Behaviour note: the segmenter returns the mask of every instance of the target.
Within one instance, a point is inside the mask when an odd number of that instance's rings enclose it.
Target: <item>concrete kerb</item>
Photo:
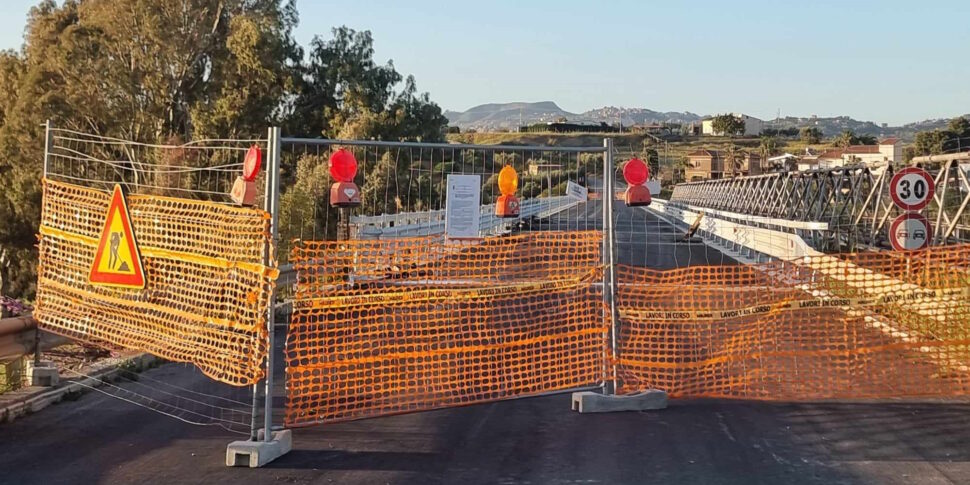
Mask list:
[[[152,355],[148,354],[140,354],[118,359],[113,359],[99,364],[90,369],[85,376],[74,378],[62,378],[59,384],[52,388],[48,387],[32,386],[0,395],[0,423],[9,422],[25,415],[41,411],[52,404],[59,402],[70,396],[75,396],[87,391],[92,387],[98,387],[106,380],[110,380],[122,371],[141,371],[155,366],[164,361]]]

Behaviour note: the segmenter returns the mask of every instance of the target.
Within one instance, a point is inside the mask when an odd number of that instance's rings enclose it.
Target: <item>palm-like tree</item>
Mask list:
[[[760,144],[760,153],[763,160],[768,158],[776,154],[778,150],[778,143],[776,138],[771,136],[762,136]]]
[[[836,139],[836,144],[843,149],[848,147],[852,145],[856,140],[856,136],[852,130],[844,130]]]
[[[739,150],[733,143],[728,149],[727,158],[725,161],[726,164],[730,164],[732,176],[736,176],[741,175],[746,154],[743,150]]]

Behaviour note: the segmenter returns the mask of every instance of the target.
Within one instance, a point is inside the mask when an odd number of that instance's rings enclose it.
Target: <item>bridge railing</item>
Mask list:
[[[844,252],[867,248],[889,247],[888,228],[894,217],[903,212],[892,203],[889,191],[889,181],[900,168],[887,165],[875,168],[862,165],[854,165],[798,172],[787,172],[685,183],[675,186],[670,201],[671,205],[717,212],[724,218],[762,227],[776,228],[798,234],[818,250],[828,252]],[[940,245],[970,241],[970,218],[967,211],[970,194],[967,166],[957,157],[949,156],[943,161],[921,162],[936,180],[937,193],[929,205],[921,211],[933,223],[933,244]]]

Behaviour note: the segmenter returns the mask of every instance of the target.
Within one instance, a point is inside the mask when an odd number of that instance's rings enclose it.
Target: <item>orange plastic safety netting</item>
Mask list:
[[[600,233],[592,231],[574,232],[547,232],[463,242],[447,242],[431,237],[376,241],[299,242],[290,256],[299,277],[286,347],[287,373],[286,425],[297,426],[462,405],[592,385],[604,380],[607,325],[604,316],[601,290]]]
[[[621,315],[619,373],[622,391],[659,387],[676,397],[727,397],[781,400],[840,398],[878,398],[908,396],[949,396],[970,394],[970,245],[939,247],[916,253],[873,252],[839,256],[815,256],[794,261],[738,266],[703,266],[661,272],[627,266],[618,266],[618,308]]]
[[[264,374],[262,366],[267,351],[266,314],[277,271],[262,264],[269,240],[269,216],[262,210],[227,206],[211,202],[134,194],[126,198],[147,281],[144,290],[116,289],[88,284],[88,277],[106,218],[110,193],[48,180],[44,184],[43,212],[40,230],[38,289],[35,315],[44,329],[93,344],[143,350],[170,360],[195,363],[207,376],[236,386],[256,383]]]

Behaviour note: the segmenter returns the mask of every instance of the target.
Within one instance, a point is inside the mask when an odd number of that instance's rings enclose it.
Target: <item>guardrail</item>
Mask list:
[[[654,199],[647,210],[663,217],[677,227],[688,228],[703,213],[698,230],[703,237],[736,253],[755,260],[767,258],[790,260],[806,256],[818,256],[823,254],[811,247],[797,234],[759,227],[721,218],[717,212],[693,207],[689,208],[660,199]]]
[[[37,321],[30,315],[0,319],[0,363],[6,363],[35,352],[37,335],[40,334],[41,344],[41,350],[47,350],[70,342],[70,339],[43,331],[37,332]]]
[[[357,237],[365,239],[391,238],[442,234],[445,230],[445,209],[432,211],[414,212],[387,215],[351,217],[351,223],[357,226]],[[542,218],[574,207],[583,201],[571,196],[559,196],[555,197],[522,200],[520,207],[520,212],[518,218],[502,218],[495,216],[495,204],[481,205],[480,232],[482,236],[490,236],[502,234],[510,231],[512,226],[521,220],[536,217]]]

